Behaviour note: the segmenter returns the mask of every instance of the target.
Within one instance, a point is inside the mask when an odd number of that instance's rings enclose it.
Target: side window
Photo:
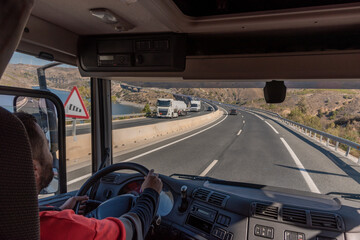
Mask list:
[[[59,168],[59,146],[58,123],[58,111],[55,105],[51,100],[44,98],[31,97],[19,95],[0,95],[0,106],[6,109],[11,112],[15,113],[24,112],[30,114],[35,117],[36,120],[44,134],[46,138],[44,142],[44,146],[39,146],[39,149],[43,147],[48,148],[51,155],[46,155],[40,156],[42,162],[43,160],[42,166],[53,163],[52,169],[54,176],[48,187],[44,188],[41,192],[39,196],[40,198],[46,196],[50,194],[55,194],[59,192],[59,174],[58,176]],[[45,144],[46,141],[48,144]]]
[[[90,78],[85,78],[81,77],[77,68],[64,64],[59,64],[39,59],[35,57],[15,52],[0,81],[0,85],[22,88],[35,89],[39,89],[53,93],[59,97],[64,107],[67,102],[65,123],[66,147],[66,163],[67,191],[73,191],[78,189],[87,179],[91,174],[91,129],[90,108],[91,101],[90,90]],[[7,96],[0,96],[0,105],[7,108],[9,110],[14,111],[14,100],[15,102],[15,110],[28,112],[34,115],[50,141],[50,133],[49,126],[45,125],[47,115],[51,114],[50,110],[46,108],[46,101],[42,100],[23,97],[18,97],[12,96],[12,99]],[[42,69],[43,75],[39,74],[39,69]],[[49,67],[49,63],[55,65]],[[51,143],[49,147],[54,147]],[[33,107],[36,111],[31,110]],[[48,192],[54,192],[49,190]]]

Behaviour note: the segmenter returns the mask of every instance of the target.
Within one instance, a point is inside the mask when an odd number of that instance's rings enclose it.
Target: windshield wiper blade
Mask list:
[[[177,177],[182,179],[197,180],[204,181],[208,181],[211,183],[226,185],[236,186],[243,187],[259,189],[266,187],[266,185],[255,184],[251,183],[238,182],[230,181],[219,179],[214,178],[210,177],[200,176],[184,174],[173,174],[169,176],[172,177]]]
[[[349,193],[337,192],[330,192],[325,195],[337,195],[341,197],[341,198],[348,199],[360,200],[360,194]]]
[[[170,177],[176,177],[184,179],[195,180],[205,180],[203,181],[210,180],[217,180],[217,179],[209,177],[199,176],[195,175],[181,174],[175,174],[177,173],[170,175]]]

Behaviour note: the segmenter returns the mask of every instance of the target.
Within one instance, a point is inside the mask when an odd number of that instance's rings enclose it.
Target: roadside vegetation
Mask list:
[[[309,107],[306,102],[303,96],[298,103],[291,109],[289,113],[283,110],[285,109],[280,105],[271,104],[267,104],[261,105],[261,108],[275,112],[279,113],[283,117],[296,122],[315,129],[355,142],[360,143],[360,116],[352,116],[349,114],[344,114],[345,108],[341,106],[339,109],[331,111],[324,111],[318,108],[318,112],[315,116],[309,112]],[[350,153],[354,156],[359,157],[360,155],[360,151],[355,149],[351,149]],[[347,146],[340,144],[339,147],[345,151],[347,150]]]
[[[221,102],[241,106],[258,108],[275,112],[288,119],[324,132],[355,142],[360,143],[360,90],[354,89],[288,89],[286,100],[280,104],[267,104],[264,99],[262,89],[240,89],[232,88],[224,89],[212,88],[210,89],[202,88],[196,89],[176,89],[177,92],[185,94],[193,95]],[[351,154],[356,157],[360,156],[360,150],[351,149]],[[346,151],[347,147],[340,144],[340,148]]]
[[[144,88],[139,92],[127,90],[122,88],[120,82],[112,81],[112,92],[111,101],[114,103],[120,103],[133,104],[142,108],[144,113],[149,117],[153,114],[152,110],[156,105],[157,98],[173,98],[172,93],[177,93],[196,96],[234,105],[258,108],[269,110],[277,113],[284,117],[305,125],[355,142],[360,143],[360,90],[348,89],[288,89],[286,100],[280,104],[266,104],[263,97],[263,90],[259,88],[248,88],[244,89],[238,88],[186,88],[170,89]],[[91,114],[91,99],[89,78],[81,77],[78,70],[74,68],[55,67],[47,70],[47,83],[50,88],[70,91],[73,86],[77,86],[82,97],[89,114]],[[37,66],[21,64],[9,64],[3,76],[0,80],[1,85],[30,88],[38,85],[36,70]],[[352,149],[351,154],[359,156],[360,152]],[[85,120],[83,123],[90,122]],[[343,145],[341,148],[345,149]]]

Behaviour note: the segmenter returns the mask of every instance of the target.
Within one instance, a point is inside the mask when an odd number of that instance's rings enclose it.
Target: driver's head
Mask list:
[[[53,177],[53,172],[52,168],[53,162],[53,158],[49,150],[49,144],[44,133],[40,127],[37,123],[35,117],[27,113],[22,112],[14,113],[21,121],[25,127],[28,135],[31,147],[33,163],[37,189],[39,194],[41,190],[49,185]]]

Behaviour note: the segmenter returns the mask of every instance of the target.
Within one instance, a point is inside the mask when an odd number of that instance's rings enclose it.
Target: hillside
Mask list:
[[[1,85],[17,87],[30,88],[33,86],[37,86],[40,84],[38,83],[37,70],[38,66],[23,64],[9,64],[6,69],[0,81]],[[81,86],[85,86],[89,84],[89,78],[85,78],[81,77],[79,72],[77,68],[54,67],[46,70],[47,85],[51,88],[55,88],[65,90],[70,90],[74,85]]]
[[[297,122],[340,137],[348,139],[352,141],[360,143],[360,90],[334,89],[288,89],[286,98],[284,102],[280,104],[267,104],[264,99],[262,89],[172,89],[179,93],[187,94],[210,99],[230,104],[234,104],[241,106],[259,108],[269,110],[278,113],[284,117]],[[359,151],[352,150],[352,154],[356,156],[360,155]],[[346,146],[341,146],[344,150]]]
[[[301,123],[335,135],[349,139],[353,141],[360,142],[360,90],[341,90],[337,89],[333,90],[317,89],[288,89],[286,100],[280,104],[266,104],[263,97],[263,89],[210,88],[193,88],[171,89],[144,88],[139,92],[134,92],[121,88],[120,83],[114,81],[112,84],[112,101],[131,103],[143,106],[147,104],[154,107],[158,98],[172,98],[172,93],[178,93],[196,96],[235,105],[242,106],[260,108],[270,110],[278,113],[285,117]],[[56,67],[47,70],[46,73],[48,87],[65,90],[69,90],[76,85],[84,98],[90,98],[90,93],[89,78],[85,78],[81,77],[77,68],[73,68]],[[21,64],[9,64],[3,76],[0,80],[0,85],[30,88],[38,85],[37,75],[36,70],[37,66]],[[90,103],[86,102],[88,108]]]

